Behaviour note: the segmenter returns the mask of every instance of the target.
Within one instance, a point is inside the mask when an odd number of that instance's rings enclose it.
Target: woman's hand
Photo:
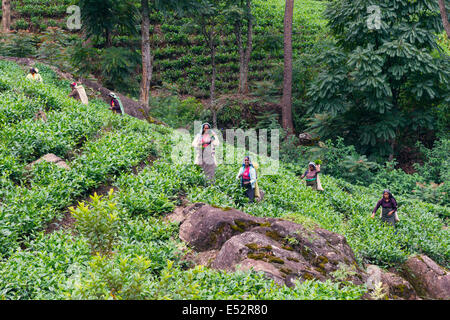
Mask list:
[[[393,211],[392,211],[388,213],[388,216],[390,216],[395,212]]]
[[[372,213],[371,218],[373,219],[375,217],[375,213]]]

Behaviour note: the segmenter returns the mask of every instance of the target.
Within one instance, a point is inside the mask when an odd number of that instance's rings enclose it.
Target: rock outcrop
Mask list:
[[[31,169],[33,165],[34,165],[43,161],[53,163],[59,167],[69,170],[70,168],[63,159],[60,158],[53,154],[47,154],[45,155],[39,159],[33,162],[27,166],[27,169]]]
[[[299,134],[299,143],[302,145],[312,145],[314,144],[313,140],[313,136],[312,138],[311,134],[304,132],[306,133],[303,133]]]
[[[348,281],[358,284],[363,284],[365,280],[365,273],[357,266],[353,252],[343,236],[320,228],[309,230],[298,224],[292,222],[279,219],[255,217],[234,209],[213,207],[202,203],[198,203],[181,210],[176,210],[170,219],[181,223],[179,237],[200,255],[207,253],[210,267],[221,270],[234,271],[238,268],[245,270],[251,269],[263,272],[278,283],[292,286],[294,280],[317,279],[321,280],[332,279],[337,275],[336,271]]]
[[[419,296],[425,299],[441,299],[446,300],[450,299],[450,274],[446,269],[440,266],[428,257],[424,255],[417,255],[409,258],[402,266],[402,274],[415,289]]]
[[[398,275],[384,270],[379,267],[375,265],[366,265],[366,271],[368,275],[366,282],[367,288],[372,291],[376,290],[377,286],[381,284],[383,296],[383,298],[393,299],[398,300],[417,300],[418,297],[412,285],[407,281]]]
[[[343,281],[366,285],[369,290],[363,299],[377,299],[414,300],[422,298],[427,299],[450,299],[450,274],[425,255],[414,256],[398,269],[388,271],[374,265],[367,265],[364,271],[357,265],[354,254],[344,236],[319,228],[308,228],[290,221],[279,219],[255,217],[232,208],[219,208],[201,203],[197,203],[184,208],[180,207],[168,216],[169,220],[180,223],[179,237],[194,251],[188,254],[187,260],[213,268],[226,271],[247,270],[261,271],[278,283],[293,286],[296,280],[302,281],[311,279]]]

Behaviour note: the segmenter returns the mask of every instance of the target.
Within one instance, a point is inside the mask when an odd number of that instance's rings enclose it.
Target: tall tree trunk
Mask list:
[[[211,39],[211,56],[212,74],[211,78],[210,95],[210,108],[212,112],[213,118],[213,127],[217,129],[217,114],[215,98],[215,94],[216,86],[215,88],[216,76],[216,64],[215,59],[216,53],[216,49],[214,41],[214,37],[212,34]]]
[[[2,31],[3,33],[7,33],[10,31],[11,19],[11,7],[10,0],[2,0]]]
[[[439,4],[441,16],[444,28],[447,34],[447,36],[450,40],[450,26],[448,18],[448,16],[445,4],[445,0],[439,0]]]
[[[248,94],[248,81],[249,65],[251,57],[252,50],[253,36],[253,23],[251,15],[251,0],[247,0],[246,15],[247,13],[247,38],[246,49],[244,50],[241,33],[241,24],[239,21],[236,25],[235,34],[236,32],[236,39],[240,57],[239,85],[239,94]]]
[[[149,101],[150,93],[150,87],[152,76],[152,59],[150,45],[150,35],[149,31],[150,27],[149,10],[149,5],[148,0],[141,0],[142,25],[141,28],[142,44],[141,48],[142,54],[142,77],[140,89],[140,97],[139,101],[144,105],[148,105]]]
[[[294,133],[293,123],[292,116],[292,77],[293,61],[292,42],[293,20],[294,0],[286,0],[285,14],[284,21],[284,71],[283,92],[283,96],[281,101],[282,113],[282,124],[283,128],[287,131],[289,135]]]
[[[105,48],[111,48],[113,43],[112,36],[112,31],[108,29],[106,30],[105,31]]]
[[[239,87],[238,92],[242,94],[243,92],[244,71],[245,53],[242,41],[241,31],[241,27],[242,27],[241,21],[237,21],[235,26],[236,44],[238,48],[239,56]]]
[[[249,90],[248,87],[248,79],[249,67],[251,56],[253,44],[253,20],[251,6],[251,0],[247,0],[247,12],[248,16],[247,33],[247,45],[245,53],[244,63],[244,67],[242,92],[243,94],[247,94]]]
[[[213,127],[217,128],[217,114],[215,97],[216,85],[216,76],[217,72],[216,67],[216,41],[215,43],[216,32],[215,27],[217,22],[213,21],[203,21],[200,23],[203,36],[210,50],[211,64],[212,70],[210,86],[210,109],[212,113],[213,119]],[[207,26],[211,26],[210,27],[209,31]]]

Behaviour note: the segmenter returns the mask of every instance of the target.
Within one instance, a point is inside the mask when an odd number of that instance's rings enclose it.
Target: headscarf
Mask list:
[[[310,165],[311,167],[311,164],[314,168],[314,170],[316,170],[316,166],[314,162],[309,162],[308,167],[308,169]]]
[[[382,198],[384,198],[384,193],[388,193],[389,197],[390,200],[391,198],[392,200],[393,196],[389,189],[385,189],[382,194]]]
[[[384,193],[388,193],[389,195],[389,202],[394,203],[395,206],[397,206],[397,204],[396,200],[393,196],[389,189],[385,189],[383,192],[381,200],[384,200]],[[392,202],[393,201],[395,202]]]
[[[120,109],[122,114],[125,114],[125,111],[121,101],[118,97],[114,92],[110,92],[109,95],[112,98],[117,100],[119,104]]]
[[[211,125],[208,123],[203,123],[201,127],[201,135],[205,134],[204,133],[204,128],[207,124],[211,130],[212,129]]]

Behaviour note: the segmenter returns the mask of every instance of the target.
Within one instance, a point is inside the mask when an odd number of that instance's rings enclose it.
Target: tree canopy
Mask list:
[[[426,0],[410,1],[398,0],[358,1],[340,0],[331,3],[325,13],[332,33],[336,41],[319,59],[323,70],[312,83],[308,94],[311,99],[310,112],[325,114],[320,122],[329,122],[321,128],[321,133],[330,136],[338,133],[345,137],[347,141],[360,147],[363,152],[371,151],[382,156],[391,153],[398,139],[405,138],[410,134],[433,128],[434,124],[431,116],[434,107],[449,101],[450,62],[448,56],[442,55],[437,44],[437,35],[442,29],[437,2]],[[379,13],[379,26],[372,26],[373,15]],[[376,10],[372,11],[368,8],[375,5]]]

